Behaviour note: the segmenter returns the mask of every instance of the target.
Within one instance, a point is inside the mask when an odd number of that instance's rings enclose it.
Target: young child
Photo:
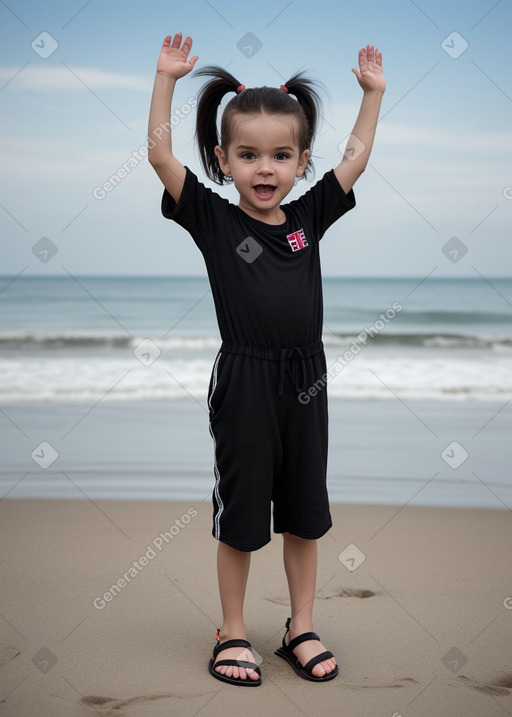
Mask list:
[[[318,96],[311,82],[298,74],[279,88],[247,88],[225,70],[210,66],[195,74],[212,76],[199,95],[196,133],[205,173],[218,184],[233,182],[239,194],[238,207],[208,189],[173,155],[169,121],[175,82],[193,69],[198,57],[190,57],[193,39],[177,34],[165,37],[158,61],[149,121],[149,160],[165,187],[162,203],[163,215],[186,228],[203,254],[212,290],[222,343],[213,367],[208,396],[210,430],[214,443],[213,536],[218,540],[217,569],[223,620],[209,665],[210,674],[221,681],[244,686],[261,685],[261,674],[248,643],[243,617],[243,606],[251,553],[269,542],[272,503],[274,532],[283,534],[284,565],[290,592],[291,610],[282,644],[275,653],[287,660],[301,677],[316,682],[328,681],[339,674],[335,659],[311,629],[317,570],[317,542],[332,526],[326,487],[327,437],[327,400],[325,386],[326,361],[321,340],[323,317],[319,241],[329,226],[355,205],[352,187],[366,167],[372,147],[385,83],[381,53],[369,45],[359,52],[359,70],[352,68],[363,91],[361,108],[342,161],[299,199],[282,205],[297,179],[305,176],[312,165],[310,155],[319,109]],[[227,93],[234,93],[222,115],[220,139],[216,122],[220,103]],[[315,395],[307,402],[298,400],[298,395],[316,384]]]

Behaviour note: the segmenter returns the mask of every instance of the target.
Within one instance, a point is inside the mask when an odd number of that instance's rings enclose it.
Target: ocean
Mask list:
[[[207,432],[206,394],[212,365],[220,343],[209,284],[204,277],[85,277],[68,275],[57,277],[0,277],[0,426],[2,430],[2,492],[10,497],[81,497],[70,477],[79,476],[86,497],[193,499],[212,490],[211,440]],[[329,473],[331,498],[337,501],[399,503],[421,488],[415,502],[440,505],[482,505],[499,508],[512,507],[511,453],[512,349],[512,279],[410,279],[324,278],[324,340],[331,423]],[[52,446],[59,458],[45,468],[38,464],[37,441]],[[313,391],[302,400],[315,400]]]

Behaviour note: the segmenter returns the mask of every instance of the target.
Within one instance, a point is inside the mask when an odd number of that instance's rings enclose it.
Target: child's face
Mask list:
[[[299,134],[299,120],[292,116],[260,114],[238,114],[233,117],[232,139],[225,152],[219,145],[215,151],[224,174],[232,177],[240,196],[239,207],[252,217],[271,224],[284,223],[285,217],[280,205],[294,185],[295,178],[303,175],[309,156],[309,150],[300,151],[297,141]]]

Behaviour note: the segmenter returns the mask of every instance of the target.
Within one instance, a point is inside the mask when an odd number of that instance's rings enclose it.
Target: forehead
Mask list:
[[[231,135],[231,146],[243,145],[253,147],[263,147],[298,146],[299,128],[299,119],[292,115],[246,114],[238,113],[232,116]]]

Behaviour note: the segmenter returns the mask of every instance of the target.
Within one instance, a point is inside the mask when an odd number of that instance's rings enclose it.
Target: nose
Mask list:
[[[258,173],[265,175],[269,175],[274,173],[273,166],[270,158],[265,156],[261,156],[258,165]]]

